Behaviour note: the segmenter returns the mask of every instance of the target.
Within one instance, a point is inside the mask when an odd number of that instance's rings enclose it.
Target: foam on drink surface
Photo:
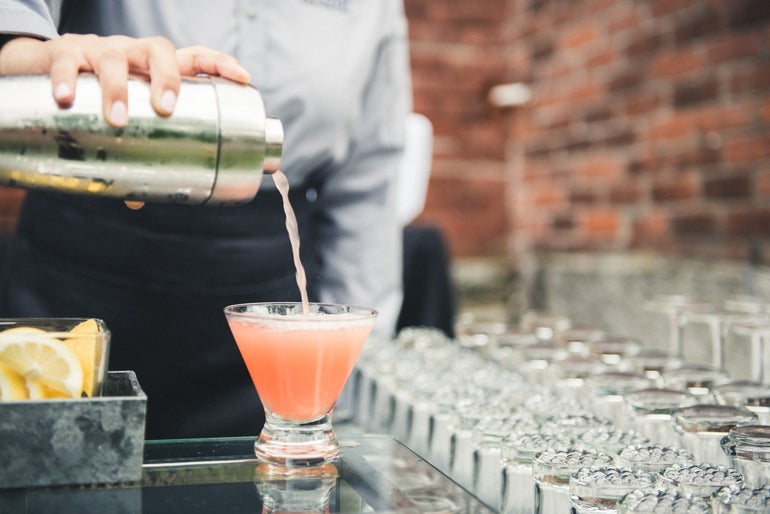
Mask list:
[[[237,321],[268,329],[283,330],[305,330],[309,331],[330,330],[340,330],[367,326],[371,325],[373,321],[370,316],[363,317],[359,314],[351,313],[332,314],[315,312],[310,312],[306,314],[302,313],[282,314],[273,314],[259,313],[259,320],[250,320],[247,315]]]

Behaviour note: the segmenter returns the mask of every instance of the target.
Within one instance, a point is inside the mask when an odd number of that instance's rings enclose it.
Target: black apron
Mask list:
[[[53,193],[29,192],[22,209],[17,232],[11,241],[0,296],[0,317],[62,316],[103,318],[112,333],[109,370],[134,370],[148,398],[147,439],[255,435],[264,423],[264,413],[225,319],[222,309],[229,304],[256,301],[298,301],[299,297],[280,195],[272,190],[264,190],[247,206],[215,207],[149,204],[139,210],[130,210],[120,200],[81,198]],[[290,193],[301,232],[303,259],[312,283],[309,230],[311,205],[302,190]]]

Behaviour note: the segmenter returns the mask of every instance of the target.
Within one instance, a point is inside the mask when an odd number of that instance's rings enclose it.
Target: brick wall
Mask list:
[[[490,109],[485,98],[491,86],[508,81],[516,76],[508,59],[503,20],[509,15],[505,0],[487,0],[437,2],[430,0],[405,0],[409,20],[414,92],[414,109],[430,118],[434,125],[434,160],[426,207],[420,221],[437,224],[445,231],[453,255],[501,254],[505,252],[509,223],[507,211],[506,150],[506,117]]]
[[[763,246],[770,238],[770,2],[763,0],[478,0],[474,2],[434,2],[430,0],[406,0],[411,31],[415,108],[433,120],[436,139],[433,175],[423,219],[444,227],[455,255],[480,255],[508,250],[651,249],[664,253],[746,258],[754,247],[763,259]],[[498,112],[485,101],[490,85],[514,81],[526,82],[532,89],[533,99],[526,107]]]

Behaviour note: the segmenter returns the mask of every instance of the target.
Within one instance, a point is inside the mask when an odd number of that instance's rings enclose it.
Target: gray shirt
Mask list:
[[[294,187],[323,182],[317,205],[322,214],[317,228],[321,263],[319,290],[321,301],[351,303],[376,308],[380,313],[377,330],[387,335],[394,329],[401,302],[401,227],[395,215],[396,175],[402,155],[405,118],[411,107],[407,28],[401,0],[163,0],[25,1],[0,0],[0,33],[17,33],[49,38],[57,37],[56,23],[60,21],[64,30],[105,35],[166,36],[178,47],[200,44],[234,55],[251,74],[253,83],[263,96],[268,114],[280,118],[286,133],[281,167]],[[273,188],[269,176],[261,187]]]

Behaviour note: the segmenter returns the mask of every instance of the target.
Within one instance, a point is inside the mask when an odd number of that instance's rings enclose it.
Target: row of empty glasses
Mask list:
[[[685,308],[663,310],[672,322],[671,352],[647,348],[636,338],[609,335],[599,328],[577,325],[563,315],[529,312],[515,325],[492,323],[462,327],[452,341],[438,331],[424,328],[406,328],[393,340],[370,340],[360,358],[350,386],[356,423],[368,429],[393,435],[498,512],[551,514],[577,512],[770,512],[770,387],[761,381],[764,371],[751,380],[732,380],[721,364],[725,350],[725,333],[757,337],[757,352],[763,352],[766,337],[758,328],[767,325],[764,306],[746,317],[727,318],[704,304],[676,300]],[[718,319],[718,351],[712,350],[712,365],[690,363],[682,349],[683,331],[693,323],[715,323]],[[656,309],[673,298],[657,298],[645,307]]]
[[[671,353],[680,359],[684,359],[685,332],[689,326],[702,325],[708,329],[711,359],[710,363],[713,368],[721,370],[726,369],[725,356],[731,333],[751,339],[749,380],[764,383],[770,383],[770,349],[765,347],[764,341],[770,334],[770,305],[760,298],[746,295],[730,296],[719,307],[708,301],[692,300],[685,295],[658,295],[647,302],[644,307],[646,311],[663,314],[667,317],[669,326],[669,346]]]

